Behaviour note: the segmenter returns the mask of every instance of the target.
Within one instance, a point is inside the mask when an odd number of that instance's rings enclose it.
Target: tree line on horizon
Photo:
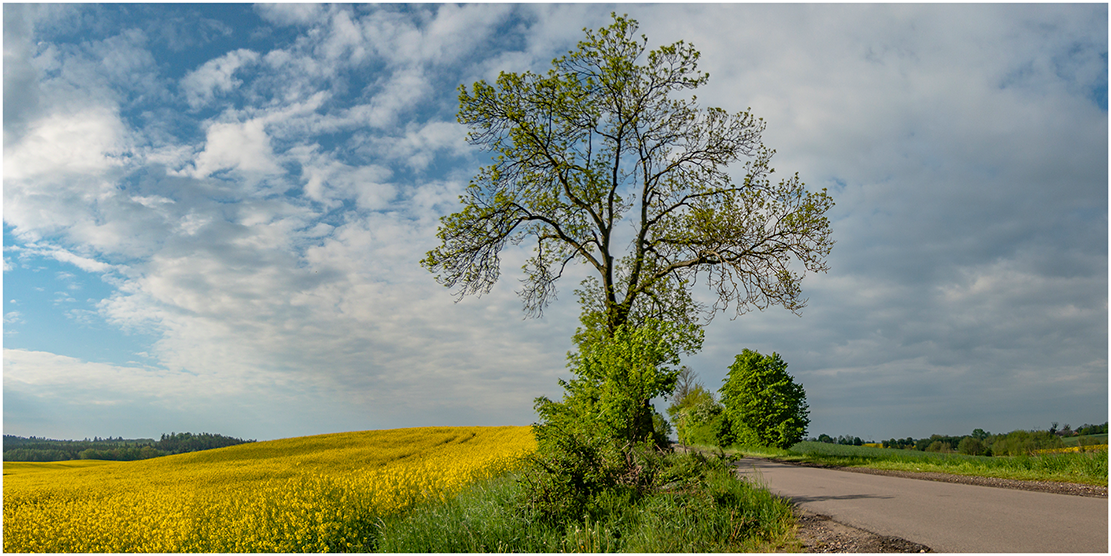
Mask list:
[[[985,456],[1007,456],[1031,454],[1038,450],[1061,448],[1065,446],[1063,439],[1076,436],[1085,437],[1108,433],[1108,422],[1101,425],[1086,424],[1074,430],[1067,424],[1058,430],[1058,423],[1053,423],[1048,430],[1017,430],[1001,434],[993,434],[977,427],[970,435],[953,436],[934,434],[928,437],[917,439],[910,437],[900,439],[892,438],[878,443],[861,441],[860,437],[820,435],[816,438],[810,438],[809,441],[844,445],[880,444],[884,448]],[[1101,443],[1088,438],[1079,438],[1079,445],[1083,446]]]
[[[3,435],[3,461],[38,462],[64,461],[82,459],[118,461],[131,461],[237,445],[254,441],[217,434],[205,433],[196,434],[187,432],[181,433],[173,432],[169,434],[162,434],[159,440],[148,439],[100,438],[77,440],[58,440],[34,437],[23,437],[12,435]]]

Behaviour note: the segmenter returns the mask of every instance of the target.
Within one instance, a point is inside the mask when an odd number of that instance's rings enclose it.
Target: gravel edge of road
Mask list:
[[[934,552],[929,547],[897,537],[880,535],[835,521],[828,516],[807,511],[796,505],[793,509],[796,515],[797,523],[796,537],[799,541],[804,552],[809,553],[923,553]]]

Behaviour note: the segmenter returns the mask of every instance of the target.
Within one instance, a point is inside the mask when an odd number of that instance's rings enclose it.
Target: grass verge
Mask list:
[[[415,507],[404,515],[382,521],[376,550],[384,552],[742,552],[766,552],[798,549],[794,534],[794,518],[789,504],[762,488],[736,476],[731,466],[720,464],[706,472],[699,481],[673,485],[645,494],[609,492],[580,518],[564,522],[548,521],[522,504],[527,486],[516,473],[480,482],[450,500]],[[676,460],[694,457],[683,453],[667,456]]]
[[[777,459],[842,467],[864,467],[877,469],[918,472],[935,472],[1006,479],[1066,482],[1104,486],[1108,485],[1108,454],[1106,450],[1090,452],[1047,454],[1032,456],[990,457],[857,446],[849,446],[812,442],[801,442],[786,450],[770,448],[734,448],[724,452]],[[717,448],[702,447],[713,451]]]

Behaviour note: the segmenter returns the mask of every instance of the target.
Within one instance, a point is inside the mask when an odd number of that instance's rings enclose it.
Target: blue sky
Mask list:
[[[577,269],[560,284],[560,299],[539,319],[525,319],[515,289],[528,246],[505,252],[501,282],[487,296],[457,302],[417,263],[434,244],[438,217],[456,210],[458,194],[489,156],[468,146],[455,117],[458,86],[506,72],[541,71],[616,10],[637,19],[652,48],[683,39],[699,48],[710,82],[697,93],[701,105],[752,111],[766,120],[765,144],[777,151],[774,167],[834,196],[832,269],[802,282],[809,303],[800,318],[781,308],[710,322],[703,351],[685,361],[711,389],[719,386],[733,357],[745,348],[780,353],[809,395],[812,434],[849,434],[873,439],[1104,422],[1108,413],[1108,250],[1107,5],[1016,5],[476,4],[472,5],[8,4],[4,6],[3,405],[4,433],[69,438],[100,436],[151,437],[170,431],[205,431],[259,439],[406,426],[530,424],[534,397],[557,395],[578,313],[571,293],[587,269]]]

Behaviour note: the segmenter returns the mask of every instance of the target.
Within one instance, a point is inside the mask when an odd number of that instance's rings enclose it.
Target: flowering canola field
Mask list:
[[[530,427],[439,427],[341,433],[245,444],[221,449],[129,462],[4,463],[3,489],[3,547],[5,552],[259,552],[356,551],[372,549],[377,520],[424,501],[449,498],[473,481],[500,474],[537,449]]]

